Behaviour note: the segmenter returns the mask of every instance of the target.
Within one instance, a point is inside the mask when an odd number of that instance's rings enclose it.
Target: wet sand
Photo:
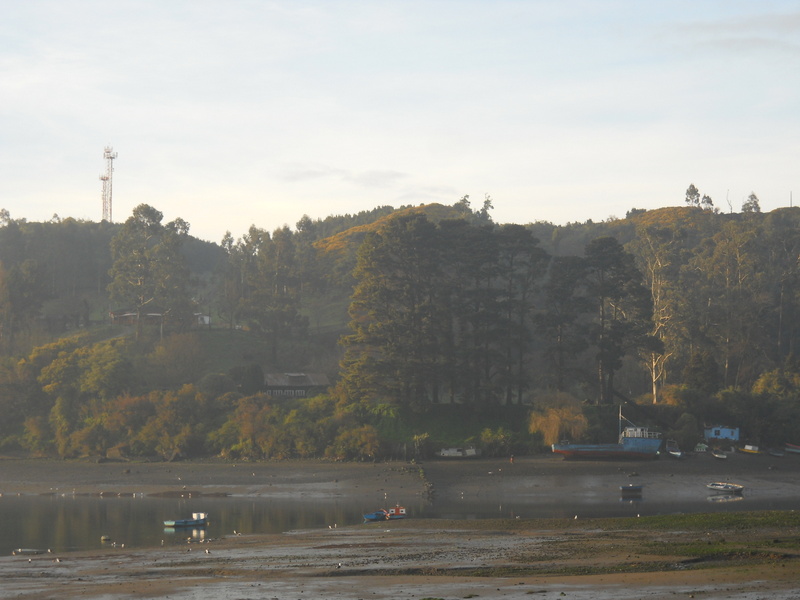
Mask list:
[[[307,599],[406,598],[700,598],[800,598],[800,532],[792,525],[757,531],[639,531],[634,519],[530,519],[522,518],[479,521],[413,520],[264,535],[228,536],[208,542],[175,547],[134,550],[110,548],[68,554],[0,557],[0,598],[215,598],[235,600],[247,598]],[[585,488],[612,489],[624,482],[645,482],[648,492],[680,498],[711,480],[734,480],[745,484],[752,493],[800,501],[800,458],[734,455],[724,462],[700,455],[679,462],[666,459],[643,462],[569,462],[552,456],[503,460],[428,461],[420,465],[403,463],[356,464],[295,461],[233,464],[226,462],[134,463],[0,459],[0,492],[5,494],[78,493],[106,494],[127,493],[163,494],[184,491],[297,497],[358,496],[381,489],[392,495],[434,496],[441,503],[472,496],[532,499],[556,492],[587,493]],[[698,565],[686,551],[687,545],[724,538],[726,544],[781,544],[770,560],[739,551],[729,559]]]

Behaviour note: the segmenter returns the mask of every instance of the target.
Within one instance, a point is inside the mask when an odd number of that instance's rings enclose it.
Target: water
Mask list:
[[[0,496],[0,556],[9,555],[15,548],[50,549],[54,552],[98,549],[113,543],[130,548],[185,544],[187,537],[213,538],[240,533],[277,533],[300,529],[311,529],[360,524],[364,513],[382,508],[371,500],[332,498],[313,499],[273,498],[261,496],[241,496],[186,498],[160,498],[140,495],[113,497],[58,495]],[[622,500],[617,489],[607,488],[569,497],[542,492],[535,497],[506,500],[502,497],[461,499],[429,503],[420,498],[404,503],[412,518],[441,518],[464,519],[500,518],[600,517],[622,517],[695,512],[777,509],[797,509],[796,499],[743,496],[724,502],[701,491],[690,497],[679,500],[645,492],[641,498]],[[193,512],[209,512],[210,524],[204,529],[169,529],[162,526],[164,519],[189,518]],[[110,541],[102,543],[101,536],[107,536]]]

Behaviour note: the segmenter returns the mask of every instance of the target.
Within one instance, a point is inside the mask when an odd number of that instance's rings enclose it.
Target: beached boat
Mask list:
[[[727,459],[727,455],[724,451],[715,449],[711,451],[712,456],[717,459]]]
[[[402,519],[407,517],[407,512],[405,508],[399,505],[397,505],[389,509],[380,509],[371,513],[364,514],[363,517],[366,522],[373,522],[391,520]]]
[[[681,459],[685,457],[685,453],[681,451],[677,444],[676,440],[667,440],[665,444],[666,451],[671,458]]]
[[[193,513],[191,519],[166,520],[163,522],[165,527],[174,528],[197,527],[205,527],[208,523],[207,513]]]
[[[720,493],[729,494],[741,494],[744,489],[743,485],[727,482],[713,482],[706,485],[709,490]]]
[[[786,442],[784,446],[784,449],[786,453],[800,454],[800,445],[797,445]]]
[[[439,451],[438,456],[444,458],[475,458],[479,457],[481,453],[480,450],[473,447],[466,447],[464,448],[458,447],[452,448],[444,448]]]
[[[739,452],[750,454],[761,454],[761,451],[757,445],[746,445],[738,449]]]
[[[619,421],[619,434],[618,443],[604,444],[575,444],[567,442],[563,442],[552,445],[552,451],[563,456],[568,459],[576,458],[589,459],[634,459],[655,458],[662,443],[659,433],[651,431],[647,428],[635,426],[623,416],[620,408]],[[623,421],[627,421],[631,426],[623,428]]]
[[[643,492],[643,484],[628,484],[626,485],[620,485],[620,492],[621,496],[626,498],[631,497],[640,497]]]

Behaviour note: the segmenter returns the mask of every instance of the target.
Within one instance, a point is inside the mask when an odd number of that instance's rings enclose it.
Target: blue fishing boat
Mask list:
[[[208,523],[207,513],[193,513],[191,519],[165,520],[164,525],[165,527],[174,528],[197,527],[205,527]]]
[[[651,431],[645,427],[639,427],[634,425],[622,415],[620,406],[619,421],[619,437],[617,443],[603,444],[575,444],[567,442],[563,442],[552,445],[552,452],[563,455],[567,459],[577,458],[588,459],[634,459],[655,458],[662,444],[661,433]],[[623,427],[623,421],[632,426]]]

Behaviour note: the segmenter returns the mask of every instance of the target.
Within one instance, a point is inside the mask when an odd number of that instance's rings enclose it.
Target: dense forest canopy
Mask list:
[[[614,438],[613,407],[623,402],[638,419],[693,447],[706,424],[734,424],[752,444],[782,444],[800,427],[800,368],[795,357],[800,336],[800,208],[785,208],[763,214],[753,193],[737,213],[723,214],[692,185],[683,207],[630,211],[625,219],[567,224],[494,224],[488,195],[476,211],[466,196],[452,206],[382,207],[362,213],[314,220],[305,215],[295,226],[269,231],[253,226],[238,239],[228,232],[217,245],[193,239],[188,221],[163,222],[159,210],[143,204],[121,225],[55,218],[46,224],[15,220],[3,210],[0,235],[0,447],[37,454],[153,456],[196,455],[359,458],[427,452],[437,444],[474,442],[490,453],[535,451],[568,434],[602,442]],[[321,373],[332,383],[311,398],[276,396],[265,386],[266,373]]]

